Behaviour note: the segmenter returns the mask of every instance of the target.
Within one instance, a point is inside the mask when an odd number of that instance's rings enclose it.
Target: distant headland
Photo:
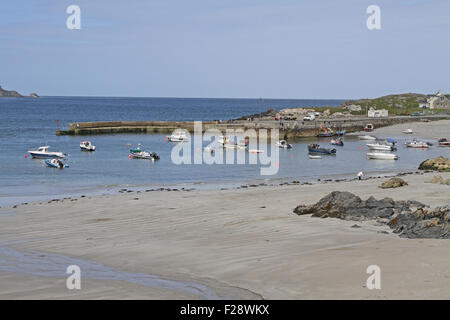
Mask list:
[[[36,98],[40,97],[35,93],[32,93],[28,96],[21,95],[21,94],[16,91],[12,90],[6,90],[1,87],[1,84],[0,87],[0,97],[27,97]]]

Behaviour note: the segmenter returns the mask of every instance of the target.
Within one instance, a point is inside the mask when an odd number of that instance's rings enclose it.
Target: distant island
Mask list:
[[[21,95],[21,94],[16,91],[12,90],[7,90],[3,89],[0,85],[0,97],[29,97],[36,98],[40,97],[35,93],[32,93],[28,96]]]

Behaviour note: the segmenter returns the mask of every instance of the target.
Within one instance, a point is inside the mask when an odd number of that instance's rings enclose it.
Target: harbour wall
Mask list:
[[[319,118],[313,121],[286,121],[264,120],[255,119],[252,121],[241,120],[237,121],[210,121],[202,122],[202,130],[217,129],[224,133],[228,130],[244,130],[254,129],[257,135],[260,129],[280,129],[280,138],[302,138],[313,137],[317,135],[319,128],[330,128],[334,131],[346,130],[346,133],[360,131],[368,124],[372,124],[376,128],[407,122],[420,121],[430,121],[448,118],[447,116],[433,115],[428,116],[395,116],[383,118],[354,117],[338,118]],[[163,133],[171,133],[177,129],[184,129],[190,132],[194,132],[194,121],[181,122],[163,121],[106,121],[104,122],[90,122],[70,123],[68,130],[57,130],[56,135],[90,135],[107,134],[130,133],[152,134]]]

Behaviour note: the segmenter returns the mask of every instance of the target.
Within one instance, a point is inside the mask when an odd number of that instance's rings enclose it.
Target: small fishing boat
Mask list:
[[[187,133],[183,130],[176,130],[169,136],[167,136],[167,139],[171,142],[185,142],[189,141],[189,138]]]
[[[371,153],[367,153],[367,157],[368,159],[385,160],[397,160],[398,158],[398,156],[396,154],[380,152],[375,152]]]
[[[450,147],[450,140],[449,142],[446,138],[442,138],[438,140],[439,146],[443,147],[448,146]]]
[[[308,157],[309,155],[309,159],[322,159],[322,156],[317,155],[313,155],[309,154]]]
[[[39,147],[37,150],[33,150],[27,151],[31,154],[32,158],[38,158],[42,159],[53,158],[59,159],[60,158],[65,158],[66,154],[65,154],[61,152],[51,152],[47,150],[49,150],[49,146],[41,146],[43,147]]]
[[[95,151],[96,149],[96,148],[90,141],[82,140],[80,143],[80,147],[82,151]]]
[[[331,145],[342,146],[344,146],[344,141],[343,143],[342,139],[338,139],[340,138],[336,139],[331,139],[330,142]]]
[[[408,129],[407,129],[403,131],[401,131],[405,134],[413,134],[414,133],[412,129],[410,128]]]
[[[424,149],[429,148],[429,144],[426,142],[414,140],[413,141],[409,141],[405,143],[406,147],[411,148],[420,148]]]
[[[63,162],[63,161],[59,159],[54,158],[52,159],[46,159],[45,162],[47,165],[47,166],[61,169],[67,167],[69,166]]]
[[[367,135],[361,135],[363,136],[358,136],[359,140],[376,140],[377,138],[373,136]]]
[[[366,125],[363,129],[364,131],[369,132],[373,131],[374,129],[374,125],[372,124],[366,124]]]
[[[276,144],[279,148],[290,149],[292,148],[292,145],[286,142],[288,141],[284,140],[281,140],[276,143]]]
[[[316,144],[310,144],[309,146],[308,144],[308,149],[309,153],[318,153],[322,154],[335,155],[336,153],[336,149],[333,149],[321,148],[320,145]]]
[[[141,152],[131,153],[132,158],[139,159],[143,159],[155,161],[160,159],[159,155],[153,152],[152,153],[145,151],[139,151]]]
[[[370,150],[385,151],[393,151],[397,149],[393,146],[384,144],[376,143],[374,144],[366,144],[366,145]]]
[[[335,133],[331,130],[333,129],[327,128],[319,128],[318,132],[317,137],[332,137],[334,134]]]

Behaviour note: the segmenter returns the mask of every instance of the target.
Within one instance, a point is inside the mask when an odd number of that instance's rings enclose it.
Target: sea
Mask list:
[[[330,148],[328,138],[316,138],[291,141],[293,149],[279,151],[278,172],[274,175],[261,175],[261,164],[177,164],[172,161],[171,154],[175,144],[167,142],[166,134],[120,134],[77,136],[59,136],[55,135],[58,124],[61,129],[68,128],[69,123],[91,121],[136,121],[140,120],[193,121],[226,120],[265,111],[269,108],[275,109],[318,106],[338,106],[343,100],[242,99],[182,98],[68,97],[42,97],[38,98],[0,98],[0,207],[6,207],[26,202],[38,201],[63,197],[112,193],[124,188],[136,190],[161,187],[184,188],[219,188],[239,186],[248,182],[271,183],[288,180],[311,181],[328,177],[353,177],[360,171],[370,174],[415,170],[419,162],[439,154],[438,147],[425,150],[405,149],[401,144],[405,138],[397,136],[400,145],[397,153],[400,158],[396,161],[366,160],[365,142],[353,137],[345,137],[344,147],[337,147],[337,155],[315,160],[308,159],[307,144],[314,142]],[[50,146],[50,150],[66,152],[68,168],[56,169],[48,167],[43,160],[31,159],[27,150],[34,150],[40,146]],[[160,154],[160,161],[129,159],[129,149],[139,144],[145,149]],[[81,152],[79,146],[82,139],[90,140],[98,149],[94,152]],[[192,153],[202,151],[192,149]]]

